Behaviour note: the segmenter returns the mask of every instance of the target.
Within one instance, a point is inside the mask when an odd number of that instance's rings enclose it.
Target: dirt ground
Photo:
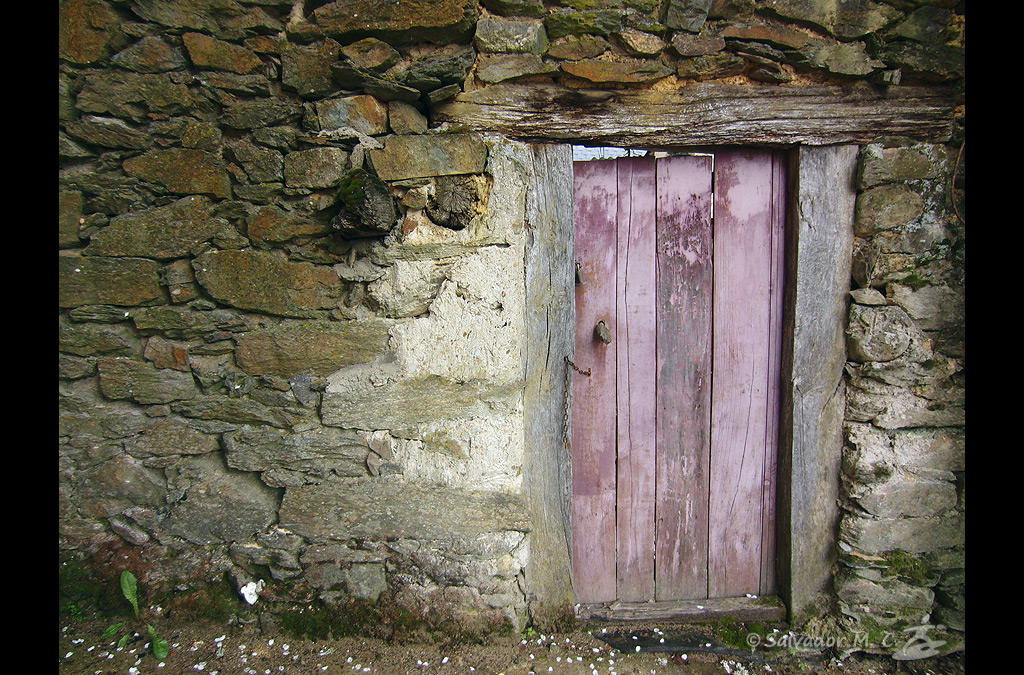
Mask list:
[[[697,675],[745,675],[818,673],[864,675],[911,673],[918,675],[958,675],[965,672],[965,653],[901,663],[888,657],[862,654],[839,655],[819,652],[800,656],[759,652],[754,655],[718,645],[719,654],[706,648],[715,637],[707,631],[709,642],[671,652],[645,651],[658,648],[659,635],[677,635],[680,627],[592,625],[567,634],[542,635],[530,630],[518,636],[495,637],[482,644],[440,640],[431,642],[391,641],[369,638],[310,640],[263,633],[256,624],[241,626],[193,623],[160,627],[171,648],[163,662],[152,656],[148,636],[134,635],[122,649],[116,649],[116,639],[100,639],[107,625],[94,621],[61,621],[59,641],[59,672],[69,675],[141,674],[188,675],[271,675],[276,673],[405,674],[461,675],[470,673],[516,675],[551,673],[565,675],[650,675],[683,673]],[[615,634],[622,652],[597,638]],[[644,648],[627,651],[635,632]],[[685,627],[686,635],[694,636],[693,627]]]

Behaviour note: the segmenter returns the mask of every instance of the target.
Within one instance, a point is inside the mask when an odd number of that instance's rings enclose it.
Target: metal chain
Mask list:
[[[563,358],[566,364],[565,373],[565,384],[563,415],[563,438],[566,449],[570,449],[571,443],[571,420],[570,405],[572,386],[572,373],[574,371],[589,378],[592,374],[589,368],[585,371],[581,370],[567,355]]]

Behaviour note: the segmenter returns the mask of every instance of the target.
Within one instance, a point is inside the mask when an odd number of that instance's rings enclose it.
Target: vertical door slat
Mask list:
[[[786,180],[786,158],[783,152],[773,152],[772,157],[771,253],[770,257],[769,340],[767,395],[766,448],[763,476],[762,507],[762,539],[760,595],[775,594],[775,537],[779,418],[780,410],[782,333],[784,291],[786,198],[788,191]]]
[[[594,338],[593,328],[600,319],[613,326],[615,321],[616,215],[616,174],[613,163],[591,162],[575,165],[576,261],[581,264],[581,274],[586,283],[576,286],[577,331],[574,358],[579,368],[592,371],[590,377],[575,374],[573,381],[575,416],[572,438],[573,490],[573,577],[577,601],[585,603],[609,602],[616,599],[615,570],[615,490],[616,476],[615,447],[616,439],[615,354],[616,342],[606,345]]]
[[[658,239],[657,254],[658,286],[657,501],[657,547],[656,560],[657,600],[707,598],[707,553],[710,444],[712,323],[711,156],[686,156],[661,159],[658,164]]]
[[[628,602],[648,601],[654,599],[654,546],[655,450],[656,319],[655,302],[656,269],[654,265],[656,233],[655,163],[653,158],[617,159],[618,183],[617,319],[614,331],[617,357],[618,432],[617,539],[618,600]]]
[[[713,364],[709,562],[709,596],[728,597],[759,592],[762,533],[761,515],[767,420],[766,387],[768,376],[770,315],[769,305],[772,205],[772,161],[768,152],[729,151],[716,155],[715,179],[716,183],[714,282],[714,351]]]

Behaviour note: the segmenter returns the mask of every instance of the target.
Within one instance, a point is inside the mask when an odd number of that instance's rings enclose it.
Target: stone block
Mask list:
[[[206,197],[190,196],[178,200],[170,205],[137,211],[114,217],[109,224],[92,236],[84,255],[99,256],[138,256],[164,260],[186,257],[201,243],[210,239],[220,230],[229,227],[227,221],[213,216],[210,201]]]
[[[366,458],[369,450],[359,432],[330,428],[320,428],[310,431],[289,433],[260,427],[244,427],[224,435],[224,444],[228,466],[244,471],[282,471],[303,474],[307,479],[298,482],[319,482],[333,478],[367,476]]]
[[[283,179],[283,157],[280,152],[254,144],[244,139],[238,139],[227,142],[227,146],[236,160],[241,164],[250,181],[257,183],[280,183]]]
[[[953,32],[950,27],[955,15],[948,9],[932,6],[924,6],[914,10],[895,29],[895,34],[903,38],[926,44],[940,44],[949,41],[953,36]]]
[[[125,440],[125,450],[135,458],[164,457],[180,455],[199,455],[218,451],[221,446],[217,436],[202,432],[187,422],[176,418],[165,418],[159,420],[136,437]]]
[[[855,219],[855,233],[859,236],[866,236],[881,231],[890,230],[905,226],[924,215],[925,204],[922,196],[905,185],[883,185],[868,190],[858,196]]]
[[[388,349],[390,323],[381,321],[346,321],[342,322],[308,322],[283,324],[275,327],[248,332],[237,339],[236,360],[240,368],[252,374],[267,375],[289,378],[303,373],[315,376],[326,376],[346,366],[371,361]]]
[[[476,55],[472,47],[460,45],[450,45],[424,51],[402,69],[396,68],[390,74],[399,74],[404,84],[423,93],[431,92],[446,85],[460,84],[464,82],[473,64]]]
[[[903,15],[894,7],[870,0],[794,0],[769,0],[764,8],[772,13],[785,18],[814,25],[843,40],[858,38],[877,31],[885,27]]]
[[[549,73],[558,70],[553,65],[545,63],[541,57],[535,54],[485,54],[480,57],[478,61],[477,77],[484,83],[495,83],[527,76]]]
[[[186,85],[177,82],[168,74],[149,74],[110,71],[87,75],[77,98],[77,107],[86,113],[112,114],[122,118],[142,122],[149,121],[143,110],[140,114],[140,103],[150,112],[171,115],[180,114],[192,108],[197,101]]]
[[[836,75],[847,76],[866,76],[887,66],[885,62],[871,57],[867,52],[865,45],[861,42],[845,43],[830,43],[814,41],[801,48],[800,52],[808,65],[812,67],[821,69]]]
[[[944,145],[917,144],[910,146],[887,147],[879,143],[865,145],[861,151],[859,173],[860,189],[867,189],[881,184],[942,178],[947,171],[948,156]]]
[[[331,268],[305,263],[289,262],[269,253],[254,251],[214,251],[202,255],[193,262],[197,279],[210,295],[227,304],[246,309],[295,318],[315,317],[323,310],[337,307],[343,290],[342,283]]]
[[[504,16],[515,16],[534,17],[539,18],[544,16],[545,10],[542,0],[483,0],[482,3],[488,10],[496,14]]]
[[[227,396],[207,395],[190,400],[176,402],[171,407],[173,411],[185,417],[196,419],[227,422],[233,424],[267,425],[278,428],[289,428],[298,424],[308,424],[314,420],[314,415],[299,406],[284,407],[265,405],[256,401],[240,398],[232,398]]]
[[[64,379],[80,379],[93,376],[96,372],[96,368],[94,363],[86,358],[72,356],[65,354],[58,354],[58,366],[59,378]]]
[[[321,130],[329,131],[349,127],[366,135],[378,135],[387,133],[388,121],[388,108],[374,97],[365,95],[358,95],[324,100],[316,102],[315,108]]]
[[[370,155],[376,173],[382,180],[389,181],[423,177],[459,174],[482,173],[486,165],[487,149],[481,137],[475,134],[446,134],[442,135],[386,136],[384,148],[371,150]]]
[[[851,381],[847,389],[847,419],[854,421],[872,421],[882,429],[898,429],[920,427],[939,427],[962,426],[966,423],[962,389],[955,387],[918,386],[912,391],[903,386],[891,385],[865,378],[859,378]]]
[[[557,7],[551,9],[544,19],[548,37],[553,40],[568,35],[582,35],[586,34],[607,36],[622,27],[622,11],[607,9],[578,11],[568,8]]]
[[[67,0],[59,5],[58,53],[60,57],[77,64],[88,64],[99,60],[108,55],[120,34],[118,29],[121,19],[110,5],[100,0]]]
[[[144,358],[154,364],[157,368],[178,370],[184,372],[189,371],[188,356],[188,347],[187,343],[169,341],[159,336],[153,336],[148,339],[143,354]]]
[[[75,247],[81,244],[81,239],[79,235],[79,226],[82,220],[83,194],[79,191],[60,191],[59,196],[59,248],[66,248]]]
[[[89,496],[113,501],[110,511],[104,515],[112,515],[128,506],[162,506],[165,502],[167,494],[167,485],[160,472],[143,466],[138,460],[128,457],[118,456],[90,470],[83,475],[81,485],[83,491]]]
[[[572,62],[566,62],[561,65],[562,70],[568,74],[595,83],[613,83],[628,84],[649,83],[672,74],[670,69],[656,61],[639,60],[634,59],[615,61],[607,61],[594,59]]]
[[[216,197],[227,198],[231,197],[231,185],[229,176],[220,159],[214,154],[187,148],[176,148],[164,150],[153,150],[142,155],[125,160],[123,167],[126,173],[134,177],[157,184],[176,194],[208,194]]]
[[[965,430],[960,428],[951,428],[897,430],[890,432],[895,459],[903,466],[956,472],[965,470]]]
[[[382,374],[377,368],[366,366],[351,366],[332,377],[325,393],[321,412],[324,424],[365,430],[400,428],[416,424],[456,418],[486,416],[509,409],[521,389],[519,385],[495,385],[478,382],[457,382],[438,377],[427,377],[394,381],[381,380]]]
[[[94,116],[85,116],[76,121],[68,123],[65,127],[68,134],[89,144],[110,148],[147,149],[152,145],[152,140],[148,134],[129,125],[117,118]]]
[[[521,495],[496,492],[479,493],[436,486],[413,485],[399,479],[366,478],[341,480],[287,489],[280,510],[280,526],[313,540],[388,539],[447,540],[474,539],[486,533],[508,531],[525,532],[529,530],[529,521]]]
[[[957,496],[955,487],[951,482],[920,477],[906,472],[900,472],[892,475],[887,481],[878,483],[862,489],[858,488],[853,496],[865,511],[876,517],[887,518],[940,516],[956,506]]]
[[[370,284],[368,290],[370,300],[384,315],[393,318],[399,318],[415,316],[425,313],[438,292],[441,284],[445,279],[448,266],[428,261],[399,261],[389,267],[382,278]]]
[[[129,399],[142,404],[157,404],[194,398],[198,393],[191,374],[167,369],[158,369],[147,363],[122,358],[102,359],[98,362],[100,391],[109,399]]]
[[[964,308],[964,296],[963,289],[946,286],[929,285],[917,288],[892,282],[887,288],[887,295],[890,301],[903,308],[914,321],[918,327],[924,330],[940,330],[961,324],[965,321]]]
[[[167,520],[167,531],[194,544],[201,545],[249,541],[255,534],[268,528],[274,521],[279,501],[278,492],[265,486],[252,475],[229,470],[220,457],[212,456],[184,459],[168,469],[172,494],[178,497],[170,510]]]
[[[192,64],[200,68],[209,68],[243,74],[247,73],[262,65],[261,59],[252,51],[244,47],[220,40],[198,33],[185,33],[182,38]]]
[[[330,229],[327,224],[309,217],[297,215],[283,210],[277,206],[270,205],[259,208],[247,221],[247,235],[255,244],[276,243],[285,242],[297,237],[319,236],[328,233]]]
[[[663,21],[669,28],[685,30],[691,33],[698,33],[705,22],[713,0],[668,0],[665,4],[663,12]]]
[[[327,39],[320,43],[309,46],[301,46],[288,43],[281,53],[282,67],[282,85],[297,92],[301,96],[308,98],[315,98],[329,94],[336,89],[331,70],[332,64],[337,60],[342,48],[335,40]]]
[[[346,171],[346,165],[349,154],[340,148],[330,147],[322,147],[288,153],[285,157],[284,174],[286,183],[289,187],[310,188],[328,188],[338,185]]]
[[[547,34],[542,21],[535,19],[508,19],[490,16],[481,18],[477,23],[474,43],[477,49],[487,52],[504,53],[524,53],[543,54],[548,46]]]
[[[192,307],[162,307],[142,310],[132,313],[132,318],[137,329],[144,334],[160,333],[166,337],[176,339],[214,338],[225,332],[248,330],[248,326],[243,318],[234,311],[221,309],[206,311],[201,311]]]
[[[344,571],[344,584],[350,596],[355,599],[376,602],[382,593],[387,592],[387,586],[383,564],[355,564]]]
[[[860,362],[875,361],[890,361],[903,355],[909,348],[913,335],[917,333],[911,319],[902,308],[894,306],[871,307],[862,305],[851,305],[847,330],[847,346],[849,359]]]
[[[716,53],[709,55],[684,60],[677,65],[676,72],[680,78],[693,79],[713,79],[738,75],[744,72],[748,63],[742,58],[736,55],[727,53]]]
[[[940,83],[963,79],[965,75],[965,52],[962,47],[945,45],[927,45],[906,41],[894,41],[881,56],[886,62],[900,69],[904,83]]]
[[[89,305],[110,305],[133,306],[162,304],[166,302],[164,292],[159,283],[159,264],[152,260],[128,257],[110,258],[89,258],[73,255],[60,255],[59,260],[59,307],[67,308]]]
[[[466,41],[470,37],[477,18],[477,4],[475,0],[413,0],[395,4],[380,0],[338,0],[317,8],[313,13],[314,22],[327,34],[342,40],[369,36],[376,37],[391,43],[429,42],[443,44]]]
[[[393,66],[401,58],[400,54],[385,42],[375,38],[366,38],[342,47],[342,52],[356,68],[379,74],[383,73]]]
[[[231,16],[245,13],[243,7],[233,0],[223,0],[215,5],[206,0],[181,0],[171,3],[160,0],[135,0],[132,10],[143,19],[173,28],[188,28],[209,33],[217,34],[220,29],[216,16],[218,12],[224,12]]]
[[[902,550],[911,553],[929,552],[964,545],[964,523],[962,515],[949,515],[942,517],[866,519],[846,514],[840,524],[840,541],[868,554],[879,554],[894,550]]]
[[[414,105],[401,101],[390,101],[388,105],[388,115],[390,130],[396,134],[420,134],[426,132],[428,128],[428,122],[426,118]]]
[[[301,114],[301,108],[295,104],[281,99],[243,101],[226,107],[220,118],[223,124],[236,129],[257,129],[282,123]]]
[[[641,31],[630,29],[623,29],[614,35],[625,49],[628,54],[632,56],[644,58],[657,56],[665,48],[666,44],[659,36]]]
[[[810,39],[808,33],[782,25],[762,23],[737,23],[728,25],[721,33],[721,38],[765,42],[780,49],[797,50],[804,46]],[[681,36],[685,39],[698,39],[687,36]],[[675,38],[672,43],[675,45]]]
[[[606,52],[610,47],[609,43],[605,39],[595,35],[567,35],[557,39],[550,44],[547,55],[556,58],[566,60],[581,60],[599,56]]]
[[[926,612],[930,610],[934,601],[934,593],[931,589],[910,585],[895,579],[886,579],[874,581],[847,574],[836,582],[837,595],[841,601],[856,608],[868,608],[874,612],[892,608],[907,609],[914,609]]]
[[[145,36],[137,42],[114,55],[110,61],[121,68],[141,73],[158,73],[182,69],[189,64],[182,50],[158,37],[152,36]]]

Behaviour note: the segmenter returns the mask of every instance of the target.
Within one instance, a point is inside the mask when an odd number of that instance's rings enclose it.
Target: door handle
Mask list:
[[[597,339],[606,344],[610,344],[612,341],[612,331],[607,325],[604,320],[599,320],[594,329],[594,334]]]

